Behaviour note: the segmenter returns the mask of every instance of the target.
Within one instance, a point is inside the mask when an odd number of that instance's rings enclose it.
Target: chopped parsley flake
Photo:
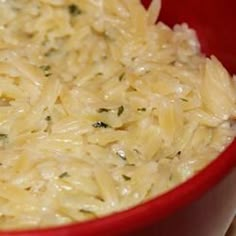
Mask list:
[[[136,165],[132,163],[128,163],[125,165],[132,167],[134,167]]]
[[[30,191],[32,187],[26,187],[25,189],[26,191]]]
[[[188,100],[184,98],[179,98],[183,101],[186,102],[188,102]]]
[[[5,140],[9,137],[8,136],[7,134],[0,134],[0,140]]]
[[[43,70],[45,76],[48,77],[52,75],[51,71],[50,73],[51,67],[50,65],[43,65],[39,67],[41,68],[39,69]]]
[[[46,52],[45,52],[44,56],[46,57],[50,57],[51,55],[57,51],[56,49],[52,48],[50,49]]]
[[[76,16],[82,13],[81,9],[76,5],[74,4],[72,4],[68,6],[68,9],[71,16]]]
[[[116,152],[116,155],[119,157],[123,160],[127,160],[125,152],[122,150],[120,150]]]
[[[146,108],[138,108],[137,111],[141,112],[145,112],[146,110]]]
[[[132,178],[128,176],[123,174],[122,177],[123,177],[125,181],[130,181],[131,179]]]
[[[51,116],[48,116],[44,119],[47,121],[51,121],[52,120]]]
[[[67,173],[69,172],[63,172],[60,176],[59,174],[59,178],[63,178],[71,176]]]
[[[80,209],[79,212],[87,214],[94,214],[92,211],[84,209]]]
[[[119,81],[122,81],[123,80],[125,76],[125,72],[123,72],[119,77]]]
[[[98,121],[92,125],[94,128],[106,128],[111,127],[109,125],[101,121]]]
[[[103,108],[99,108],[97,111],[99,113],[108,112],[112,109]]]
[[[117,116],[121,116],[124,111],[124,106],[120,106],[118,109],[117,114]]]
[[[47,71],[51,69],[51,66],[49,65],[43,65],[39,67],[41,68],[40,69],[44,70],[42,71]]]

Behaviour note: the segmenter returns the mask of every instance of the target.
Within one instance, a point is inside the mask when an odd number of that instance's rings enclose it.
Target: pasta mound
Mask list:
[[[165,192],[191,177],[213,160],[231,143],[235,135],[234,120],[236,113],[236,88],[235,81],[214,56],[207,58],[201,53],[199,43],[194,30],[188,28],[187,24],[175,25],[173,29],[161,22],[155,23],[158,16],[161,4],[159,0],[153,0],[147,11],[138,0],[9,0],[0,2],[0,229],[8,229],[44,227],[91,219],[129,208]]]

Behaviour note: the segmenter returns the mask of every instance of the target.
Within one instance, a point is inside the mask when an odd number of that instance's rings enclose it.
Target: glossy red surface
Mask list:
[[[187,236],[217,236],[216,232],[211,229],[223,225],[222,217],[220,220],[220,215],[230,218],[230,212],[236,205],[236,142],[233,142],[227,150],[217,159],[197,175],[185,183],[167,193],[148,202],[126,211],[96,220],[92,221],[55,228],[39,230],[12,232],[1,232],[0,236],[9,236],[13,235],[24,236],[50,236],[103,235],[132,235]],[[177,23],[186,22],[197,30],[202,45],[202,49],[207,55],[214,54],[223,62],[232,73],[236,71],[236,32],[234,28],[236,20],[236,0],[207,0],[203,1],[197,0],[163,0],[163,8],[161,14],[161,19],[170,25]],[[205,217],[212,218],[209,222]],[[144,0],[145,5],[149,2]]]
[[[235,14],[236,8],[236,0],[204,0],[206,1],[198,0],[163,0],[162,9],[160,18],[166,23],[171,26],[177,23],[181,23],[186,22],[197,31],[200,41],[201,41],[202,51],[208,55],[215,54],[231,72],[236,72],[236,33],[235,26],[236,18]],[[146,7],[151,0],[142,0],[142,1]]]

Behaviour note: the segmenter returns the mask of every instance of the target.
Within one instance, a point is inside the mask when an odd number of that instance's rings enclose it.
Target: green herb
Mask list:
[[[81,9],[76,5],[74,4],[72,4],[68,6],[69,13],[73,16],[76,16],[82,13]]]
[[[130,181],[131,179],[132,178],[128,176],[123,174],[122,177],[123,177],[125,181]]]
[[[98,121],[92,125],[94,128],[106,128],[111,127],[109,125],[101,121]]]
[[[104,74],[101,72],[99,72],[95,75],[98,76],[102,76]]]
[[[137,111],[141,112],[145,112],[146,110],[146,108],[138,108]]]
[[[40,69],[44,70],[42,71],[47,71],[51,69],[51,66],[49,65],[43,65],[39,67],[41,68]]]
[[[59,178],[63,178],[71,176],[67,173],[69,172],[63,172],[60,176],[59,174]]]
[[[49,65],[43,65],[39,67],[41,68],[40,69],[44,71],[44,75],[47,77],[51,76],[53,74],[49,71],[51,70],[51,66]]]
[[[30,191],[32,187],[28,187],[24,189],[27,191]]]
[[[80,209],[79,212],[87,214],[94,214],[92,211],[84,209]]]
[[[184,98],[181,98],[179,99],[185,102],[188,102],[188,100]]]
[[[125,76],[125,72],[123,72],[119,77],[119,81],[122,81],[123,80]]]
[[[0,134],[0,139],[1,145],[5,145],[4,146],[8,143],[8,135],[6,134]]]
[[[0,134],[0,140],[5,140],[9,137],[8,136],[7,134]]]
[[[120,150],[116,152],[116,155],[123,160],[127,160],[125,152],[122,150]]]
[[[99,108],[97,111],[99,113],[108,112],[112,109],[103,108]]]
[[[119,107],[117,112],[117,116],[121,116],[124,111],[124,106],[123,105]]]
[[[44,119],[47,121],[51,121],[52,120],[51,116],[48,116]]]
[[[51,55],[57,51],[56,49],[52,48],[50,49],[46,52],[45,52],[44,56],[46,57],[50,57]]]
[[[96,199],[103,202],[106,201],[100,196],[95,196]]]
[[[136,164],[129,163],[125,165],[128,165],[126,166],[134,167],[135,165]]]

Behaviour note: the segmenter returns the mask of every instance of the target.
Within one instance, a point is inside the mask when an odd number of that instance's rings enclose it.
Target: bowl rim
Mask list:
[[[189,205],[203,196],[206,192],[211,190],[215,186],[234,170],[236,170],[236,138],[216,159],[215,159],[208,165],[187,181],[175,187],[167,192],[156,197],[151,200],[145,202],[126,210],[96,219],[83,222],[79,222],[66,225],[56,226],[41,229],[15,230],[0,230],[0,236],[52,236],[56,235],[58,236],[81,235],[85,236],[88,235],[104,235],[108,232],[114,232],[117,234],[127,233],[133,230],[137,230],[166,218],[181,208]]]
[[[141,229],[142,227],[150,225],[165,218],[174,213],[179,209],[186,206],[200,198],[203,194],[219,183],[222,179],[234,169],[236,168],[236,138],[215,160],[214,160],[190,179],[165,193],[154,198],[146,202],[142,203],[127,210],[116,213],[103,217],[83,222],[75,223],[59,226],[55,226],[47,228],[39,229],[0,231],[0,236],[31,236],[76,235],[80,234],[83,235],[90,235],[109,232],[114,232],[114,228],[116,234],[134,230]]]

